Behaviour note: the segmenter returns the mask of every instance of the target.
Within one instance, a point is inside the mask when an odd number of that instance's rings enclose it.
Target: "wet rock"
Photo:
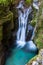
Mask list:
[[[31,39],[33,32],[34,28],[30,25],[28,25],[27,31],[26,35],[27,33],[26,37],[26,41],[29,41]]]
[[[33,11],[29,14],[28,19],[28,23],[30,20],[31,22],[34,16],[33,13]]]

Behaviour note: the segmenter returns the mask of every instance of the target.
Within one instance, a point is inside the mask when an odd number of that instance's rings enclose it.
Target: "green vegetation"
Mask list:
[[[41,4],[39,12],[38,23],[37,31],[36,32],[35,41],[39,49],[42,49],[43,47],[43,17],[42,19],[43,15],[42,12],[43,12],[42,8],[43,10],[43,4]],[[43,3],[43,2],[42,1],[42,3]]]
[[[0,0],[0,4],[5,5],[3,6],[8,6],[10,2],[10,0]]]
[[[38,28],[36,34],[36,36],[35,41],[39,49],[42,49],[43,47],[43,26],[42,28],[43,24],[42,21]]]
[[[34,40],[37,45],[38,49],[39,47],[39,52],[42,48],[43,50],[43,1],[41,0],[42,2],[40,6],[39,13],[38,17],[37,28]],[[32,65],[32,63],[34,60],[35,62],[38,56],[39,58],[39,53],[38,55],[31,59],[29,63],[26,65]],[[38,64],[41,65],[43,64]],[[37,18],[37,17],[36,16],[36,18]],[[33,22],[34,22],[34,21],[33,20]],[[32,24],[33,24],[33,23],[32,22]],[[40,58],[41,60],[41,57]]]
[[[32,4],[33,0],[26,0],[25,3],[26,6],[28,6]]]
[[[30,4],[32,1],[33,0],[26,0],[26,3]]]
[[[0,40],[2,40],[3,32],[2,34],[3,30],[3,25],[2,27],[3,23],[5,23],[10,20],[11,24],[11,25],[8,29],[8,34],[11,34],[9,33],[13,27],[13,23],[13,21],[15,26],[14,27],[18,27],[16,25],[18,24],[14,23],[17,21],[18,14],[16,9],[16,5],[17,7],[18,3],[20,0],[0,0]],[[42,15],[43,3],[40,7],[39,15],[38,20],[38,26],[36,32],[36,34],[34,40],[37,45],[37,46],[39,49],[39,50],[43,48],[43,16]],[[34,18],[31,22],[30,24],[34,27],[36,23],[37,19],[37,17],[35,17],[36,15],[36,11],[37,10],[33,9],[34,11]],[[24,5],[28,7],[28,6],[32,5],[33,0],[25,0],[25,4]],[[33,60],[35,60],[37,56],[32,59]],[[11,12],[10,10],[11,8]],[[11,27],[12,27],[12,28],[11,29]],[[16,29],[17,28],[15,28],[15,29]],[[31,61],[30,60],[30,62],[31,62]]]
[[[31,21],[30,25],[31,24],[34,28],[36,24],[36,18],[35,18]]]
[[[7,28],[6,26],[7,33],[6,31],[6,35],[8,35],[9,38],[9,35],[7,34],[11,34],[8,32],[12,32],[10,31],[12,30],[14,26],[13,25],[13,13],[9,11],[7,15],[3,17],[0,18],[0,42],[3,38],[3,25],[7,23],[8,22],[10,23],[6,24],[9,26]]]

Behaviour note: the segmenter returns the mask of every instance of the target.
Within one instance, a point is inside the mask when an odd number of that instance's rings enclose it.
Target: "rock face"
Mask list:
[[[11,31],[14,28],[14,22],[13,21],[16,19],[16,17],[14,17],[16,14],[15,13],[16,13],[15,7],[13,11],[14,11],[14,13],[11,12],[10,7],[12,2],[13,3],[13,5],[16,5],[16,3],[18,4],[18,3],[20,0],[17,1],[17,0],[12,0],[12,1],[11,0],[0,0],[0,65],[3,65],[4,64],[5,56],[8,55],[7,51],[9,51],[8,49],[10,48],[10,46],[12,46],[12,43],[10,41],[13,40],[11,39]],[[14,3],[13,1],[15,1]],[[15,15],[13,16],[13,14]],[[15,11],[14,10],[15,10]],[[15,18],[15,19],[14,19]],[[16,24],[15,25],[16,25]],[[10,43],[9,42],[10,42]]]
[[[9,11],[7,15],[0,18],[0,65],[3,65],[4,64],[5,56],[5,51],[4,53],[5,49],[7,49],[9,46],[9,42],[8,44],[10,37],[11,39],[11,30],[12,30],[14,26],[13,25],[13,16],[12,12]]]

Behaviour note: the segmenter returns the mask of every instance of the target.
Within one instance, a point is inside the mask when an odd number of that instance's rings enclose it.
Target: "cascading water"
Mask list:
[[[19,28],[17,34],[17,40],[18,46],[24,46],[26,44],[25,41],[25,35],[26,37],[25,33],[26,35],[26,30],[27,24],[28,16],[32,11],[32,7],[30,5],[30,7],[25,9],[23,5],[23,1],[20,1],[19,6],[17,8],[19,9],[18,14],[19,12],[19,19],[18,17],[19,21]],[[23,9],[23,13],[22,11]],[[21,11],[21,9],[22,9],[22,10]]]
[[[27,21],[28,21],[28,17],[30,13],[33,11],[31,6],[29,8],[26,8],[23,5],[24,4],[24,1],[20,1],[19,5],[17,6],[17,9],[18,9],[18,14],[19,14],[18,20],[19,20],[19,28],[18,28],[18,32],[17,32],[17,40],[16,39],[17,47],[20,47],[21,48],[25,47],[25,49],[31,50],[30,51],[37,51],[37,48],[36,45],[33,43],[33,41],[31,40],[31,38],[32,37],[31,34],[29,34],[30,36],[29,37],[30,37],[30,40],[26,42],[26,29],[27,29]],[[31,25],[28,26],[29,28],[28,28],[28,31],[33,29],[33,28]],[[34,30],[33,30],[34,31]],[[31,37],[30,36],[31,36]],[[26,46],[26,47],[25,47]]]
[[[27,20],[28,20],[28,16],[29,16],[29,14],[32,12],[32,7],[30,6],[29,8],[26,8],[23,5],[24,2],[23,1],[20,1],[19,5],[18,6],[17,9],[18,9],[18,14],[19,14],[19,17],[18,18],[19,21],[18,22],[19,22],[19,27],[17,32],[17,40],[16,39],[17,47],[12,49],[12,53],[11,53],[11,56],[6,61],[5,65],[24,65],[27,64],[28,61],[35,56],[38,53],[38,50],[35,44],[33,43],[33,41],[31,40],[31,37],[29,41],[26,42],[25,38],[26,38],[26,29],[28,30],[28,32],[31,33],[29,31],[33,29],[32,26],[30,24],[28,25],[28,29],[27,29]],[[33,32],[34,32],[34,29]],[[30,34],[27,34],[30,35]],[[34,34],[34,33],[33,33]],[[30,37],[30,36],[29,36]],[[28,52],[27,52],[28,51]]]

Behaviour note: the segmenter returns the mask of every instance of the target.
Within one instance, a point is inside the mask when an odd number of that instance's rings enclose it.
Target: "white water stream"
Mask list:
[[[23,1],[20,1],[20,2],[17,8],[19,9],[18,13],[19,13],[19,18],[18,16],[19,22],[19,28],[17,34],[17,42],[20,47],[20,45],[23,46],[26,44],[25,41],[25,36],[27,24],[28,16],[32,11],[32,7],[30,5],[30,7],[25,9],[23,5]],[[23,11],[23,13],[20,9],[19,10],[20,7]]]
[[[23,7],[24,1],[20,1],[19,5],[17,6],[19,17],[18,18],[19,22],[19,26],[17,34],[17,38],[16,42],[18,47],[21,46],[19,47],[23,47],[27,44],[25,40],[26,36],[26,31],[28,18],[29,15],[32,11],[32,7],[30,6],[29,8],[25,8],[24,5]],[[28,41],[28,45],[30,46],[27,46],[31,48],[32,47],[32,48],[36,49],[36,45],[32,42],[34,41],[29,40],[31,41]],[[31,43],[30,44],[30,42],[31,42]],[[32,45],[32,46],[31,46],[31,45]]]

